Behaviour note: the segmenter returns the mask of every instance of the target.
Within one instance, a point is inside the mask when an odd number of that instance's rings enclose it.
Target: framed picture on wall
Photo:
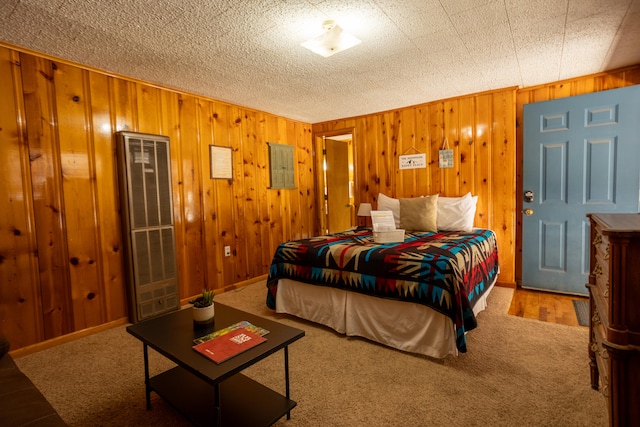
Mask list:
[[[210,145],[210,175],[211,179],[233,179],[232,147],[226,147]]]

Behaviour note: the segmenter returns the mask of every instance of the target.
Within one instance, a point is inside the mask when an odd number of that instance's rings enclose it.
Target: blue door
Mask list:
[[[589,264],[589,224],[585,215],[589,213],[617,212],[622,213],[638,213],[640,208],[640,85],[550,101],[524,105],[523,189],[522,240],[522,287],[585,295]]]

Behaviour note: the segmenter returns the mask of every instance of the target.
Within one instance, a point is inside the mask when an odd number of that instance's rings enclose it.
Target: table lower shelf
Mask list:
[[[296,402],[241,374],[237,374],[219,384],[220,393],[221,421],[222,426],[270,426],[290,411],[296,406]],[[213,426],[216,418],[214,402],[215,391],[213,386],[179,366],[150,378],[151,389],[166,400],[194,424],[201,426]]]

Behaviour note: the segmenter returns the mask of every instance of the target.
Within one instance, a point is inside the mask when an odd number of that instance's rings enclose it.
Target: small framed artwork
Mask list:
[[[226,147],[210,145],[210,174],[211,179],[233,179],[232,147]]]

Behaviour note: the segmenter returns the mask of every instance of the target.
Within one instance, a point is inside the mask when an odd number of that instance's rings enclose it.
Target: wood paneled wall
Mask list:
[[[449,197],[470,192],[479,196],[476,225],[496,230],[500,247],[501,284],[513,285],[519,278],[522,147],[521,123],[523,104],[640,84],[640,66],[519,90],[512,88],[433,102],[391,111],[311,125],[260,112],[111,75],[0,45],[0,197],[0,332],[9,336],[13,350],[127,317],[114,134],[121,130],[168,135],[171,139],[173,191],[181,299],[199,293],[204,286],[221,289],[266,273],[275,248],[279,242],[319,234],[312,133],[354,131],[357,202],[376,202],[379,191],[396,198],[438,193]],[[267,141],[295,146],[297,190],[269,190]],[[209,144],[233,147],[234,180],[209,180]],[[426,152],[428,165],[426,169],[398,170],[398,155]],[[445,137],[454,151],[455,163],[453,169],[439,169],[437,153]],[[231,246],[233,256],[224,258],[223,246]]]
[[[364,116],[313,124],[314,133],[334,132],[340,130],[351,130],[354,134],[356,185],[356,203],[371,202],[375,208],[379,192],[394,197],[413,197],[438,193],[444,196],[459,196],[470,192],[478,197],[475,225],[480,227],[491,228],[497,233],[501,271],[498,279],[500,283],[513,287],[515,274],[514,267],[515,242],[516,136],[515,120],[516,108],[516,88],[502,90],[455,98]],[[400,170],[398,166],[398,156],[417,153],[426,153],[427,168]],[[454,168],[440,169],[438,163],[438,152],[446,138],[449,148],[454,149]]]
[[[601,91],[615,89],[640,84],[640,65],[636,65],[609,72],[595,74],[532,87],[519,90],[517,94],[517,108],[516,117],[518,125],[517,129],[518,149],[516,154],[517,170],[517,183],[518,193],[516,210],[522,212],[523,179],[522,175],[523,155],[523,132],[524,104],[547,101],[566,97],[582,95]],[[516,282],[521,284],[521,278],[522,250],[521,243],[518,239],[516,262]],[[522,236],[522,216],[517,214],[517,225],[516,236]]]
[[[123,262],[114,132],[124,130],[170,136],[171,158],[180,294],[183,299],[199,293],[204,286],[220,289],[267,273],[276,246],[283,241],[317,235],[311,125],[256,111],[113,76],[35,55],[0,46],[0,162],[0,204],[0,332],[9,336],[13,350],[39,342],[127,317],[126,289]],[[267,141],[295,146],[297,190],[269,190]],[[209,144],[233,147],[233,180],[212,180],[209,176]],[[232,257],[224,257],[223,246],[231,246]]]

